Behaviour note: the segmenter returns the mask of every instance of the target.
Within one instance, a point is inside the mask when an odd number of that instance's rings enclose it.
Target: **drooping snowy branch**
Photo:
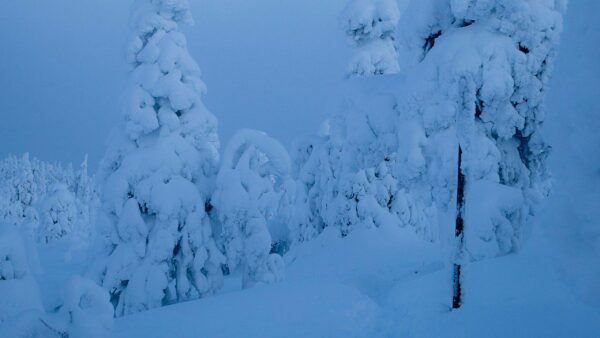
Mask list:
[[[286,150],[278,142],[261,132],[250,130],[240,130],[230,141],[223,156],[221,168],[217,177],[217,185],[213,200],[222,228],[222,235],[229,268],[234,270],[240,267],[243,272],[243,287],[250,287],[258,283],[271,283],[283,279],[284,262],[278,254],[271,254],[272,240],[268,225],[279,211],[284,185],[290,171],[290,160]]]

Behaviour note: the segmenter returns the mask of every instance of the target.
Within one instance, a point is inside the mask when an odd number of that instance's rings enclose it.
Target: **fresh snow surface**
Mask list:
[[[383,303],[394,285],[418,275],[438,270],[442,267],[439,252],[434,246],[427,244],[408,231],[401,233],[390,231],[358,231],[343,239],[339,238],[333,231],[328,231],[296,252],[290,253],[285,281],[277,284],[227,293],[197,302],[190,302],[143,313],[117,320],[115,331],[119,337],[137,336],[154,337],[174,336],[194,337],[200,334],[210,337],[338,337],[369,336],[375,334],[384,334],[385,308]],[[169,325],[176,317],[181,325]]]
[[[450,312],[451,296],[451,273],[445,266],[442,252],[433,245],[427,244],[410,232],[385,229],[355,231],[342,240],[331,229],[290,256],[284,282],[242,291],[228,292],[211,298],[175,305],[122,318],[116,321],[115,330],[116,337],[196,337],[200,335],[211,337],[482,337],[591,337],[600,330],[600,311],[575,299],[567,286],[561,282],[555,267],[548,258],[547,243],[535,243],[519,254],[472,264],[465,271],[465,306],[459,311]]]

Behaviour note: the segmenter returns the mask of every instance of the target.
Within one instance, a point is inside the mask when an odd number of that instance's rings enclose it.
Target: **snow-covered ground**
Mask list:
[[[533,243],[519,254],[472,264],[465,271],[465,302],[462,309],[451,312],[451,271],[445,267],[443,256],[435,246],[426,244],[411,232],[358,230],[341,240],[331,230],[304,247],[288,265],[286,280],[282,283],[241,291],[232,291],[201,300],[166,307],[118,319],[115,328],[117,337],[196,337],[200,335],[211,337],[531,337],[594,337],[600,330],[600,313],[597,306],[585,304],[575,297],[568,285],[562,282],[545,241]]]

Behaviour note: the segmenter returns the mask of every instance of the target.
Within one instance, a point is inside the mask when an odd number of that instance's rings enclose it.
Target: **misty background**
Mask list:
[[[3,121],[0,125],[0,157],[27,152],[43,160],[79,163],[87,152],[93,169],[102,157],[109,132],[118,122],[121,115],[128,70],[125,53],[129,38],[129,11],[132,1],[114,0],[12,0],[0,2],[0,60],[0,112]],[[263,130],[289,147],[296,136],[315,133],[320,123],[338,108],[341,84],[351,52],[337,21],[345,0],[306,0],[302,1],[280,0],[190,0],[196,25],[187,29],[189,50],[201,68],[208,92],[203,99],[208,108],[218,118],[222,147],[237,129],[246,128]]]

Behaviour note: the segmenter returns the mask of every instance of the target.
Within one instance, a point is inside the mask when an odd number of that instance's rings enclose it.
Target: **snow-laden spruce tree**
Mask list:
[[[357,225],[409,225],[428,240],[450,239],[454,235],[459,144],[463,152],[461,171],[466,180],[464,214],[463,258],[476,259],[504,254],[517,250],[527,232],[527,226],[537,204],[548,192],[548,174],[544,164],[548,151],[539,130],[544,117],[543,97],[560,32],[564,1],[522,0],[415,0],[410,3],[402,15],[397,33],[400,56],[405,70],[404,75],[370,82],[351,97],[343,112],[330,120],[327,133],[304,144],[295,152],[294,174],[299,184],[296,201],[306,212],[298,212],[291,223],[296,241],[306,240],[328,226],[337,226],[343,235]]]
[[[540,199],[547,195],[549,189],[548,174],[544,164],[549,148],[544,142],[539,130],[544,118],[543,98],[561,28],[565,1],[532,0],[528,1],[504,0],[485,1],[473,0],[453,0],[449,1],[413,1],[407,10],[406,21],[401,23],[399,31],[400,43],[407,55],[413,54],[413,60],[423,59],[415,66],[419,73],[411,76],[411,84],[419,94],[401,100],[398,106],[402,120],[413,120],[427,140],[421,151],[429,159],[425,164],[431,186],[432,195],[442,210],[452,205],[457,185],[457,161],[460,146],[462,154],[461,172],[465,180],[464,209],[458,211],[464,218],[464,254],[471,260],[508,253],[517,250],[527,232],[527,225]]]
[[[281,256],[270,252],[273,243],[268,224],[278,215],[283,194],[290,170],[290,159],[284,147],[275,140],[261,132],[253,130],[242,130],[234,135],[225,150],[218,175],[213,201],[222,229],[222,237],[229,269],[233,271],[241,268],[243,276],[243,287],[247,288],[259,284],[277,282],[283,278],[284,264]]]
[[[397,73],[399,69],[398,57],[395,42],[395,30],[400,14],[396,0],[350,0],[341,14],[340,21],[350,42],[356,51],[348,67],[348,76],[359,76],[376,75]]]
[[[6,159],[2,161],[0,183],[4,200],[2,210],[0,212],[2,217],[1,221],[12,224],[24,229],[28,236],[35,237],[38,226],[39,219],[38,214],[35,208],[35,203],[39,200],[38,185],[34,172],[34,168],[27,152],[20,159],[14,156],[10,156]]]
[[[105,182],[102,199],[104,215],[101,228],[100,258],[92,271],[102,286],[108,290],[115,305],[117,316],[141,311],[174,302],[201,297],[212,293],[223,284],[221,266],[225,260],[214,241],[211,223],[206,211],[210,207],[209,195],[216,170],[219,145],[216,119],[204,106],[200,97],[206,89],[200,78],[200,70],[188,52],[182,28],[193,23],[187,0],[137,0],[134,6],[132,20],[133,38],[128,54],[131,67],[131,90],[123,124],[115,132],[103,163],[102,175]]]

